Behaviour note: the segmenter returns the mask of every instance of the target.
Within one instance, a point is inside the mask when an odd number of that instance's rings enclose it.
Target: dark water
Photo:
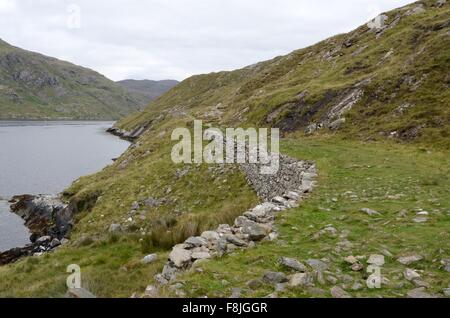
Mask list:
[[[117,157],[126,150],[129,144],[125,141],[106,133],[105,130],[113,124],[111,122],[26,122],[0,121],[0,251],[26,244],[28,240],[29,234],[21,219],[9,211],[6,199],[18,194],[55,194],[60,192],[81,176],[96,172],[112,162],[111,159]]]

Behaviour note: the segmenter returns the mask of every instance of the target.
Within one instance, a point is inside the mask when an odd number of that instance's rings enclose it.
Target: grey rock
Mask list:
[[[446,297],[450,297],[450,286],[449,288],[445,288],[443,291],[444,296]]]
[[[231,294],[230,298],[242,298],[242,289],[238,288],[232,288],[231,290],[232,294]]]
[[[337,286],[334,286],[330,291],[333,298],[351,298],[351,297],[346,291],[341,288]]]
[[[420,277],[420,276],[415,270],[408,268],[407,267],[403,273],[404,277],[409,281],[413,281],[413,280],[421,278]]]
[[[51,248],[54,248],[61,245],[61,241],[56,238],[54,238],[51,242],[50,244]]]
[[[355,263],[351,266],[352,271],[356,271],[354,272],[360,271],[364,269],[364,266],[359,262]]]
[[[252,280],[248,282],[247,281],[247,285],[250,289],[255,290],[259,288],[263,285],[262,281],[258,279],[253,279],[255,280]]]
[[[192,248],[196,247],[205,246],[209,243],[208,242],[205,238],[201,237],[189,237],[184,243],[187,247]]]
[[[139,208],[140,207],[138,202],[134,202],[131,207],[131,210],[138,210]]]
[[[122,231],[122,228],[120,224],[111,224],[109,228],[109,232],[112,233],[118,233]]]
[[[173,279],[176,275],[178,271],[178,269],[168,264],[166,264],[163,269],[162,274],[162,275],[165,279],[169,281]]]
[[[450,272],[450,259],[443,259],[441,262],[441,263],[443,266],[444,271],[449,272]]]
[[[169,281],[165,278],[163,274],[158,274],[154,276],[154,279],[157,284],[163,286],[163,285],[167,285]]]
[[[219,233],[218,233],[214,231],[206,231],[201,234],[201,237],[209,241],[212,241],[219,240],[220,236]]]
[[[251,226],[255,224],[255,221],[251,220],[245,216],[240,216],[236,218],[234,223],[236,227],[238,227]]]
[[[229,234],[225,236],[226,240],[230,243],[235,245],[239,247],[244,247],[248,245],[248,243],[238,238],[235,235]]]
[[[407,293],[408,298],[436,298],[436,296],[430,294],[426,292],[425,293],[425,288],[421,287],[412,290]]]
[[[193,252],[191,256],[192,258],[193,259],[198,260],[205,259],[209,259],[211,258],[211,254],[208,252]]]
[[[279,283],[275,285],[275,291],[278,292],[282,292],[286,290],[286,285],[288,284],[284,283]]]
[[[288,280],[285,274],[280,272],[266,272],[263,277],[263,281],[267,283],[272,284],[284,283],[288,281]]]
[[[66,294],[67,299],[68,298],[72,298],[83,299],[83,298],[87,299],[92,298],[96,298],[96,296],[87,290],[83,288],[69,288]]]
[[[378,211],[368,208],[362,208],[360,211],[367,214],[367,215],[372,216],[381,215]]]
[[[50,242],[52,240],[51,236],[43,236],[39,238],[36,241],[36,242],[41,244],[43,243]]]
[[[370,255],[368,260],[367,263],[370,264],[377,266],[383,266],[385,264],[385,260],[384,255],[375,254],[371,254],[373,255]]]
[[[256,223],[242,227],[242,233],[246,234],[248,235],[250,240],[254,241],[258,241],[261,240],[267,236],[269,232],[268,229]]]
[[[346,120],[345,118],[341,118],[334,121],[328,125],[328,128],[332,130],[337,130],[339,129],[345,124]]]
[[[292,258],[285,257],[281,257],[279,260],[279,263],[284,266],[299,272],[306,272],[307,270],[306,266],[297,260]]]

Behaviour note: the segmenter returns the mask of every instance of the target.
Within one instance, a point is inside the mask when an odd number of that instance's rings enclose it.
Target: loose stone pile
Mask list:
[[[198,262],[215,257],[220,257],[237,249],[242,249],[254,246],[256,242],[264,240],[273,240],[278,236],[274,224],[276,213],[298,206],[304,197],[314,188],[317,175],[316,166],[311,162],[295,160],[286,156],[280,156],[280,168],[277,174],[271,175],[260,175],[257,164],[244,164],[240,166],[246,175],[249,182],[264,202],[236,218],[233,225],[222,224],[216,230],[203,232],[200,236],[188,238],[184,243],[174,246],[162,271],[154,277],[158,285],[166,285],[180,273],[190,268]],[[157,287],[149,286],[154,297]]]

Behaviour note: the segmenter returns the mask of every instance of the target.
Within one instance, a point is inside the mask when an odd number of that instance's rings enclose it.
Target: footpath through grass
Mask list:
[[[341,286],[354,297],[403,297],[409,291],[417,287],[404,278],[403,273],[407,267],[417,270],[423,283],[431,285],[426,292],[441,293],[450,283],[449,273],[444,270],[441,261],[450,257],[450,203],[449,158],[448,154],[396,144],[366,143],[321,138],[323,139],[289,140],[283,143],[283,152],[298,158],[316,160],[319,171],[319,185],[309,199],[298,208],[282,213],[277,219],[280,236],[277,242],[265,242],[250,250],[241,251],[221,259],[207,262],[178,279],[184,284],[178,295],[220,297],[230,297],[233,288],[239,288],[243,297],[264,297],[275,292],[278,297],[331,297],[330,290],[333,286]],[[311,259],[323,259],[330,265],[321,282],[315,281],[315,288],[285,288],[281,291],[275,291],[276,287],[265,283],[253,283],[253,289],[246,284],[252,280],[260,280],[266,271],[280,271],[290,275],[288,270],[279,266],[277,259],[283,256],[292,257],[302,262]],[[385,254],[386,263],[382,268],[383,285],[381,289],[367,289],[365,281],[369,275],[366,271],[367,259],[372,254]],[[397,261],[398,256],[421,255],[424,259],[406,267]],[[356,272],[343,259],[351,255],[360,258],[365,269]],[[414,219],[424,217],[416,214],[422,210],[429,212],[428,219],[425,223],[416,223]],[[377,216],[369,216],[359,210],[363,208],[370,208],[382,213]],[[318,234],[320,230],[332,226],[338,233],[326,232]],[[174,292],[166,291],[171,296]]]

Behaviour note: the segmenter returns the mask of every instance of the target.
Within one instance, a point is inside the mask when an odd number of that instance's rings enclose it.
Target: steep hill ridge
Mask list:
[[[301,131],[310,134],[339,131],[341,134],[362,139],[374,139],[393,138],[404,141],[414,141],[449,147],[450,61],[450,11],[448,2],[430,0],[419,2],[385,13],[378,18],[381,24],[364,25],[349,33],[335,36],[310,47],[235,71],[194,76],[186,80],[156,101],[141,114],[136,114],[121,121],[119,127],[131,130],[139,126],[147,126],[162,114],[169,116],[183,112],[188,113],[200,119],[233,125],[251,125],[279,127],[285,132]]]
[[[123,88],[97,72],[63,61],[36,53],[20,49],[0,40],[0,119],[118,119],[140,109],[143,105],[139,98],[128,92]]]

